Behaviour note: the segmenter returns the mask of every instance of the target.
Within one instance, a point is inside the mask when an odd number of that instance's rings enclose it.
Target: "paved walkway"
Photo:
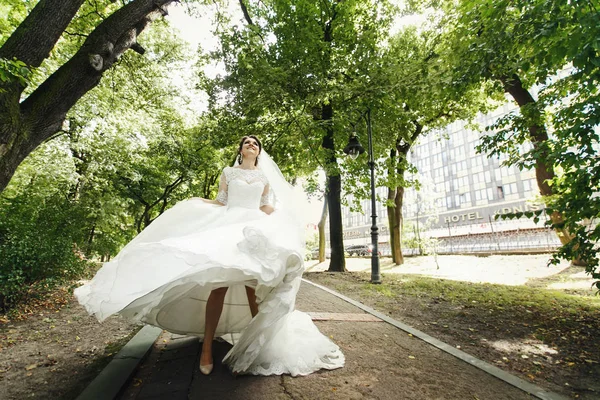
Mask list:
[[[346,367],[332,371],[320,371],[305,377],[275,376],[264,377],[248,376],[233,377],[219,361],[231,347],[227,342],[215,342],[215,369],[211,375],[203,377],[198,370],[199,355],[201,344],[196,337],[189,337],[163,332],[154,344],[149,356],[142,363],[118,399],[149,399],[238,399],[251,400],[288,399],[515,399],[529,399],[533,396],[437,348],[389,323],[374,318],[362,309],[316,286],[303,282],[297,300],[297,308],[311,314],[320,330],[341,347],[346,357]],[[551,395],[540,398],[559,398]]]

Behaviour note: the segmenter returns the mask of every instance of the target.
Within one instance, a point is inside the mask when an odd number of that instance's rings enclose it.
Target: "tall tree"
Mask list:
[[[24,161],[3,194],[8,199],[17,199],[30,191],[57,191],[68,200],[68,206],[79,219],[80,236],[70,238],[89,256],[96,254],[113,254],[137,232],[134,226],[137,220],[141,229],[175,201],[190,196],[209,195],[215,184],[214,174],[222,163],[217,157],[208,133],[211,129],[207,121],[201,121],[198,129],[190,130],[187,126],[186,104],[165,70],[177,75],[185,68],[192,51],[178,38],[165,20],[158,20],[140,40],[146,51],[145,57],[133,52],[122,55],[120,68],[108,70],[104,79],[81,99],[69,112],[62,129],[45,142]],[[32,186],[31,181],[41,182],[40,170],[52,175],[54,168],[64,182],[73,182],[65,186],[52,183]],[[144,187],[142,200],[155,206],[145,209],[132,193],[139,194]],[[65,159],[60,164],[47,154],[62,155]],[[55,162],[47,168],[39,168],[45,158]],[[44,213],[44,201],[40,201],[37,213]],[[132,190],[123,190],[128,182]]]
[[[348,138],[348,130],[336,121],[345,119],[344,114],[354,107],[364,88],[365,70],[377,62],[375,49],[383,40],[389,24],[391,10],[386,2],[362,1],[353,0],[335,1],[304,0],[293,3],[281,0],[274,0],[253,4],[243,3],[247,28],[235,27],[221,35],[223,46],[221,53],[212,56],[225,60],[229,75],[217,84],[229,94],[230,106],[249,125],[264,127],[266,121],[274,122],[266,135],[271,138],[277,132],[276,139],[267,139],[277,153],[281,143],[287,143],[295,156],[299,155],[298,165],[316,166],[315,157],[323,164],[327,177],[327,202],[329,214],[331,252],[330,271],[345,271],[345,263],[342,230],[341,199],[341,180],[338,158]]]
[[[386,199],[379,200],[387,205],[391,252],[394,263],[402,265],[403,259],[401,247],[402,237],[404,192],[407,187],[415,186],[418,191],[419,183],[405,174],[415,174],[416,170],[409,160],[410,150],[419,137],[458,119],[469,119],[479,111],[485,109],[486,99],[479,85],[473,84],[457,88],[447,83],[449,71],[436,53],[436,44],[440,37],[436,30],[419,32],[415,27],[407,27],[389,39],[388,44],[382,52],[378,66],[369,70],[370,79],[362,101],[368,102],[373,111],[373,124],[377,134],[374,140],[374,151],[376,155],[378,172],[378,185],[386,187],[388,191]],[[347,164],[344,172],[358,179],[365,174],[366,163],[358,160]],[[359,201],[370,196],[364,189],[351,185],[346,185],[346,190],[354,194],[354,198]]]

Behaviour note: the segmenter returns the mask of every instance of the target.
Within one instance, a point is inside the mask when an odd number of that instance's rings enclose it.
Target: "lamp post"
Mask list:
[[[370,178],[371,190],[371,206],[372,210],[371,243],[372,250],[371,259],[371,283],[380,284],[381,280],[378,249],[378,233],[376,209],[375,182],[375,176],[374,169],[375,165],[373,152],[372,139],[372,133],[370,113],[370,109],[368,109],[366,113],[366,118],[368,138],[369,160],[368,164],[370,168],[371,180]],[[353,133],[350,138],[348,145],[343,149],[344,153],[355,159],[361,154],[365,152],[365,150],[360,144],[356,135]]]

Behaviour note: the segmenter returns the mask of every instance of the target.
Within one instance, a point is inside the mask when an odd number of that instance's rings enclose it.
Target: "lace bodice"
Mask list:
[[[226,167],[223,171],[221,178],[218,194],[216,200],[229,207],[258,208],[264,205],[270,204],[269,199],[269,187],[267,179],[263,172],[259,169],[251,170],[233,167]]]

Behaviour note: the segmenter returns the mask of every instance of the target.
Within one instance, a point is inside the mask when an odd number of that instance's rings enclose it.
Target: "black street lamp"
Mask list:
[[[372,142],[372,134],[370,112],[370,108],[366,114],[367,131],[368,135],[369,159],[368,164],[370,168],[371,178],[371,206],[372,210],[371,243],[372,250],[371,259],[371,283],[380,284],[381,280],[378,249],[378,233],[376,209],[375,180],[374,168],[375,166]],[[365,152],[365,150],[360,144],[356,135],[353,133],[350,137],[348,145],[343,149],[344,153],[350,156],[354,159],[359,155]]]

